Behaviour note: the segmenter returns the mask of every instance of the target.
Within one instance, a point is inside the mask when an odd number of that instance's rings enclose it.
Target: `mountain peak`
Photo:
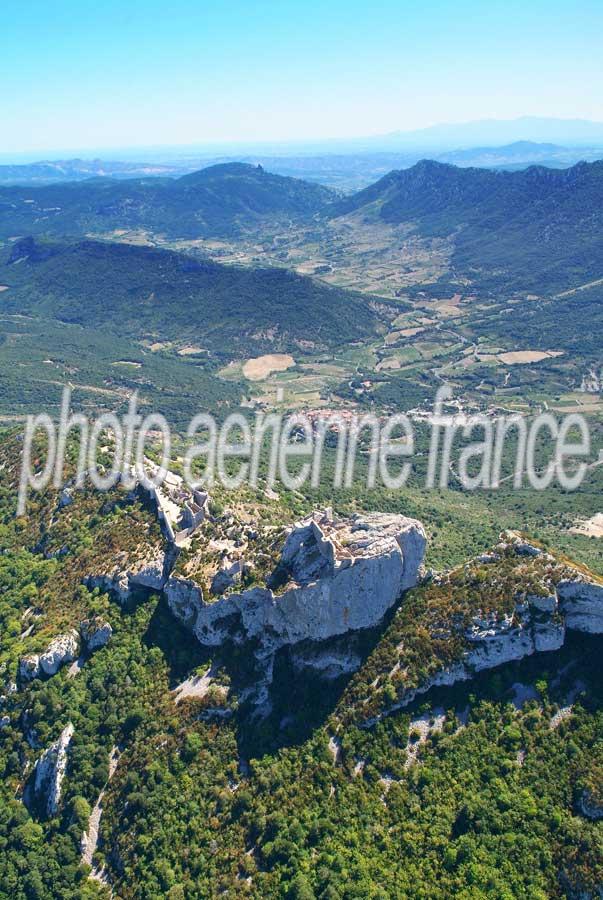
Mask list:
[[[264,170],[261,166],[240,162],[227,162],[223,163],[218,163],[177,178],[177,183],[189,183],[197,181],[205,181],[210,180],[216,177],[233,176],[260,176],[265,174]]]

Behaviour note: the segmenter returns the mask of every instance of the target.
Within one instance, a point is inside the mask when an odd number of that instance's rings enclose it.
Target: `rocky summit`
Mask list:
[[[230,640],[239,643],[252,638],[258,639],[265,654],[305,640],[322,641],[352,631],[368,628],[378,624],[403,592],[417,584],[426,546],[424,527],[417,521],[400,515],[376,514],[358,515],[348,518],[335,518],[329,509],[312,514],[288,530],[276,568],[267,578],[265,585],[220,597],[211,601],[204,600],[201,588],[191,580],[173,576],[167,582],[165,590],[171,611],[192,630],[201,643],[214,646]]]

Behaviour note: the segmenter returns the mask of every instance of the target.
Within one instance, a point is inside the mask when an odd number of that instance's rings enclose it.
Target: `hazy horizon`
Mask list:
[[[460,149],[480,146],[480,136],[470,139],[472,131],[486,133],[489,127],[509,128],[509,135],[498,140],[481,135],[483,147],[496,147],[522,142],[538,144],[556,143],[568,147],[589,146],[589,138],[580,138],[572,135],[570,125],[590,126],[592,146],[603,146],[603,122],[557,117],[521,116],[505,119],[482,119],[465,122],[441,122],[418,129],[398,130],[373,135],[357,134],[339,138],[329,136],[286,141],[267,138],[248,141],[189,142],[185,144],[169,143],[83,147],[48,148],[40,150],[0,152],[0,164],[15,164],[76,158],[113,160],[122,159],[140,162],[183,157],[211,158],[217,155],[270,154],[278,155],[307,154],[348,154],[357,152],[388,153],[424,147],[428,149]],[[520,127],[524,122],[528,128],[568,126],[568,134],[549,137],[527,132],[522,135]],[[458,132],[458,140],[448,136]],[[515,137],[512,132],[515,126],[519,129]],[[418,138],[424,134],[424,144]],[[468,134],[463,141],[462,134]]]
[[[344,141],[428,127],[437,123],[516,118],[523,115],[603,121],[603,76],[598,60],[603,8],[594,2],[496,2],[483,9],[470,0],[453,5],[442,0],[418,8],[384,0],[370,6],[336,0],[326,9],[318,2],[255,3],[253,8],[236,0],[227,7],[203,8],[186,0],[179,0],[168,9],[156,0],[122,6],[111,0],[101,8],[84,10],[72,0],[51,8],[37,0],[25,8],[10,0],[4,16],[5,50],[0,65],[4,90],[0,110],[3,132],[0,153],[42,155],[68,148],[86,152],[167,146]]]

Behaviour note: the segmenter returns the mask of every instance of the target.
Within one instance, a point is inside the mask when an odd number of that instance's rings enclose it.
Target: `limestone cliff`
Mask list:
[[[202,644],[216,646],[228,641],[240,642],[256,638],[266,655],[283,646],[305,641],[323,641],[345,633],[371,627],[378,623],[403,592],[417,583],[426,545],[425,534],[420,522],[398,515],[376,514],[359,515],[345,519],[336,519],[328,511],[313,514],[289,529],[276,568],[263,584],[207,602],[199,586],[189,579],[173,576],[166,582],[165,593],[172,612],[192,630]]]
[[[37,761],[35,770],[34,791],[36,798],[43,801],[45,810],[48,817],[54,816],[58,810],[63,782],[67,766],[69,745],[74,731],[74,726],[70,722],[63,730],[57,741],[50,746]]]

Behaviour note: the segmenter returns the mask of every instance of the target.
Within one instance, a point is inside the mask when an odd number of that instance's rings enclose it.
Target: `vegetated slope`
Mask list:
[[[331,212],[335,217],[357,212],[366,219],[378,219],[392,224],[414,223],[419,232],[427,236],[455,236],[453,266],[458,275],[468,277],[481,286],[540,292],[573,287],[601,276],[601,256],[603,249],[603,161],[578,164],[567,170],[555,170],[534,166],[519,172],[497,172],[483,169],[463,168],[425,160],[407,170],[393,171],[375,184],[353,196],[336,203]]]
[[[314,214],[336,196],[327,188],[300,180],[269,174],[262,167],[238,163],[216,165],[177,179],[155,178],[125,180],[99,179],[40,187],[0,187],[0,238],[22,234],[81,235],[88,233],[133,228],[156,230],[171,236],[192,237],[232,234],[261,220],[273,217],[301,217]]]
[[[191,343],[231,357],[239,353],[267,349],[289,349],[333,346],[374,335],[380,327],[382,313],[375,311],[366,296],[329,287],[281,269],[248,269],[198,261],[177,253],[144,247],[89,241],[70,244],[37,242],[31,238],[15,243],[2,268],[2,279],[10,288],[1,295],[4,311],[40,316],[120,333],[132,338],[153,337]]]
[[[546,350],[552,348],[565,351],[563,362],[567,359],[578,366],[590,364],[597,368],[601,360],[601,335],[603,331],[603,283],[551,299],[532,300],[522,304],[519,311],[506,308],[489,319],[476,324],[476,332],[489,335],[492,339],[504,341],[507,346],[528,346],[534,349]],[[580,379],[582,372],[579,368],[577,373]]]
[[[163,414],[173,427],[185,430],[192,417],[200,411],[211,411],[220,417],[237,408],[244,395],[244,386],[234,380],[219,378],[215,361],[205,355],[179,356],[173,353],[148,352],[135,341],[106,330],[86,328],[45,318],[16,317],[4,316],[0,328],[0,418],[38,414],[43,410],[58,417],[62,386],[72,386],[74,407],[92,416],[122,408],[131,394],[137,390],[141,407]]]

